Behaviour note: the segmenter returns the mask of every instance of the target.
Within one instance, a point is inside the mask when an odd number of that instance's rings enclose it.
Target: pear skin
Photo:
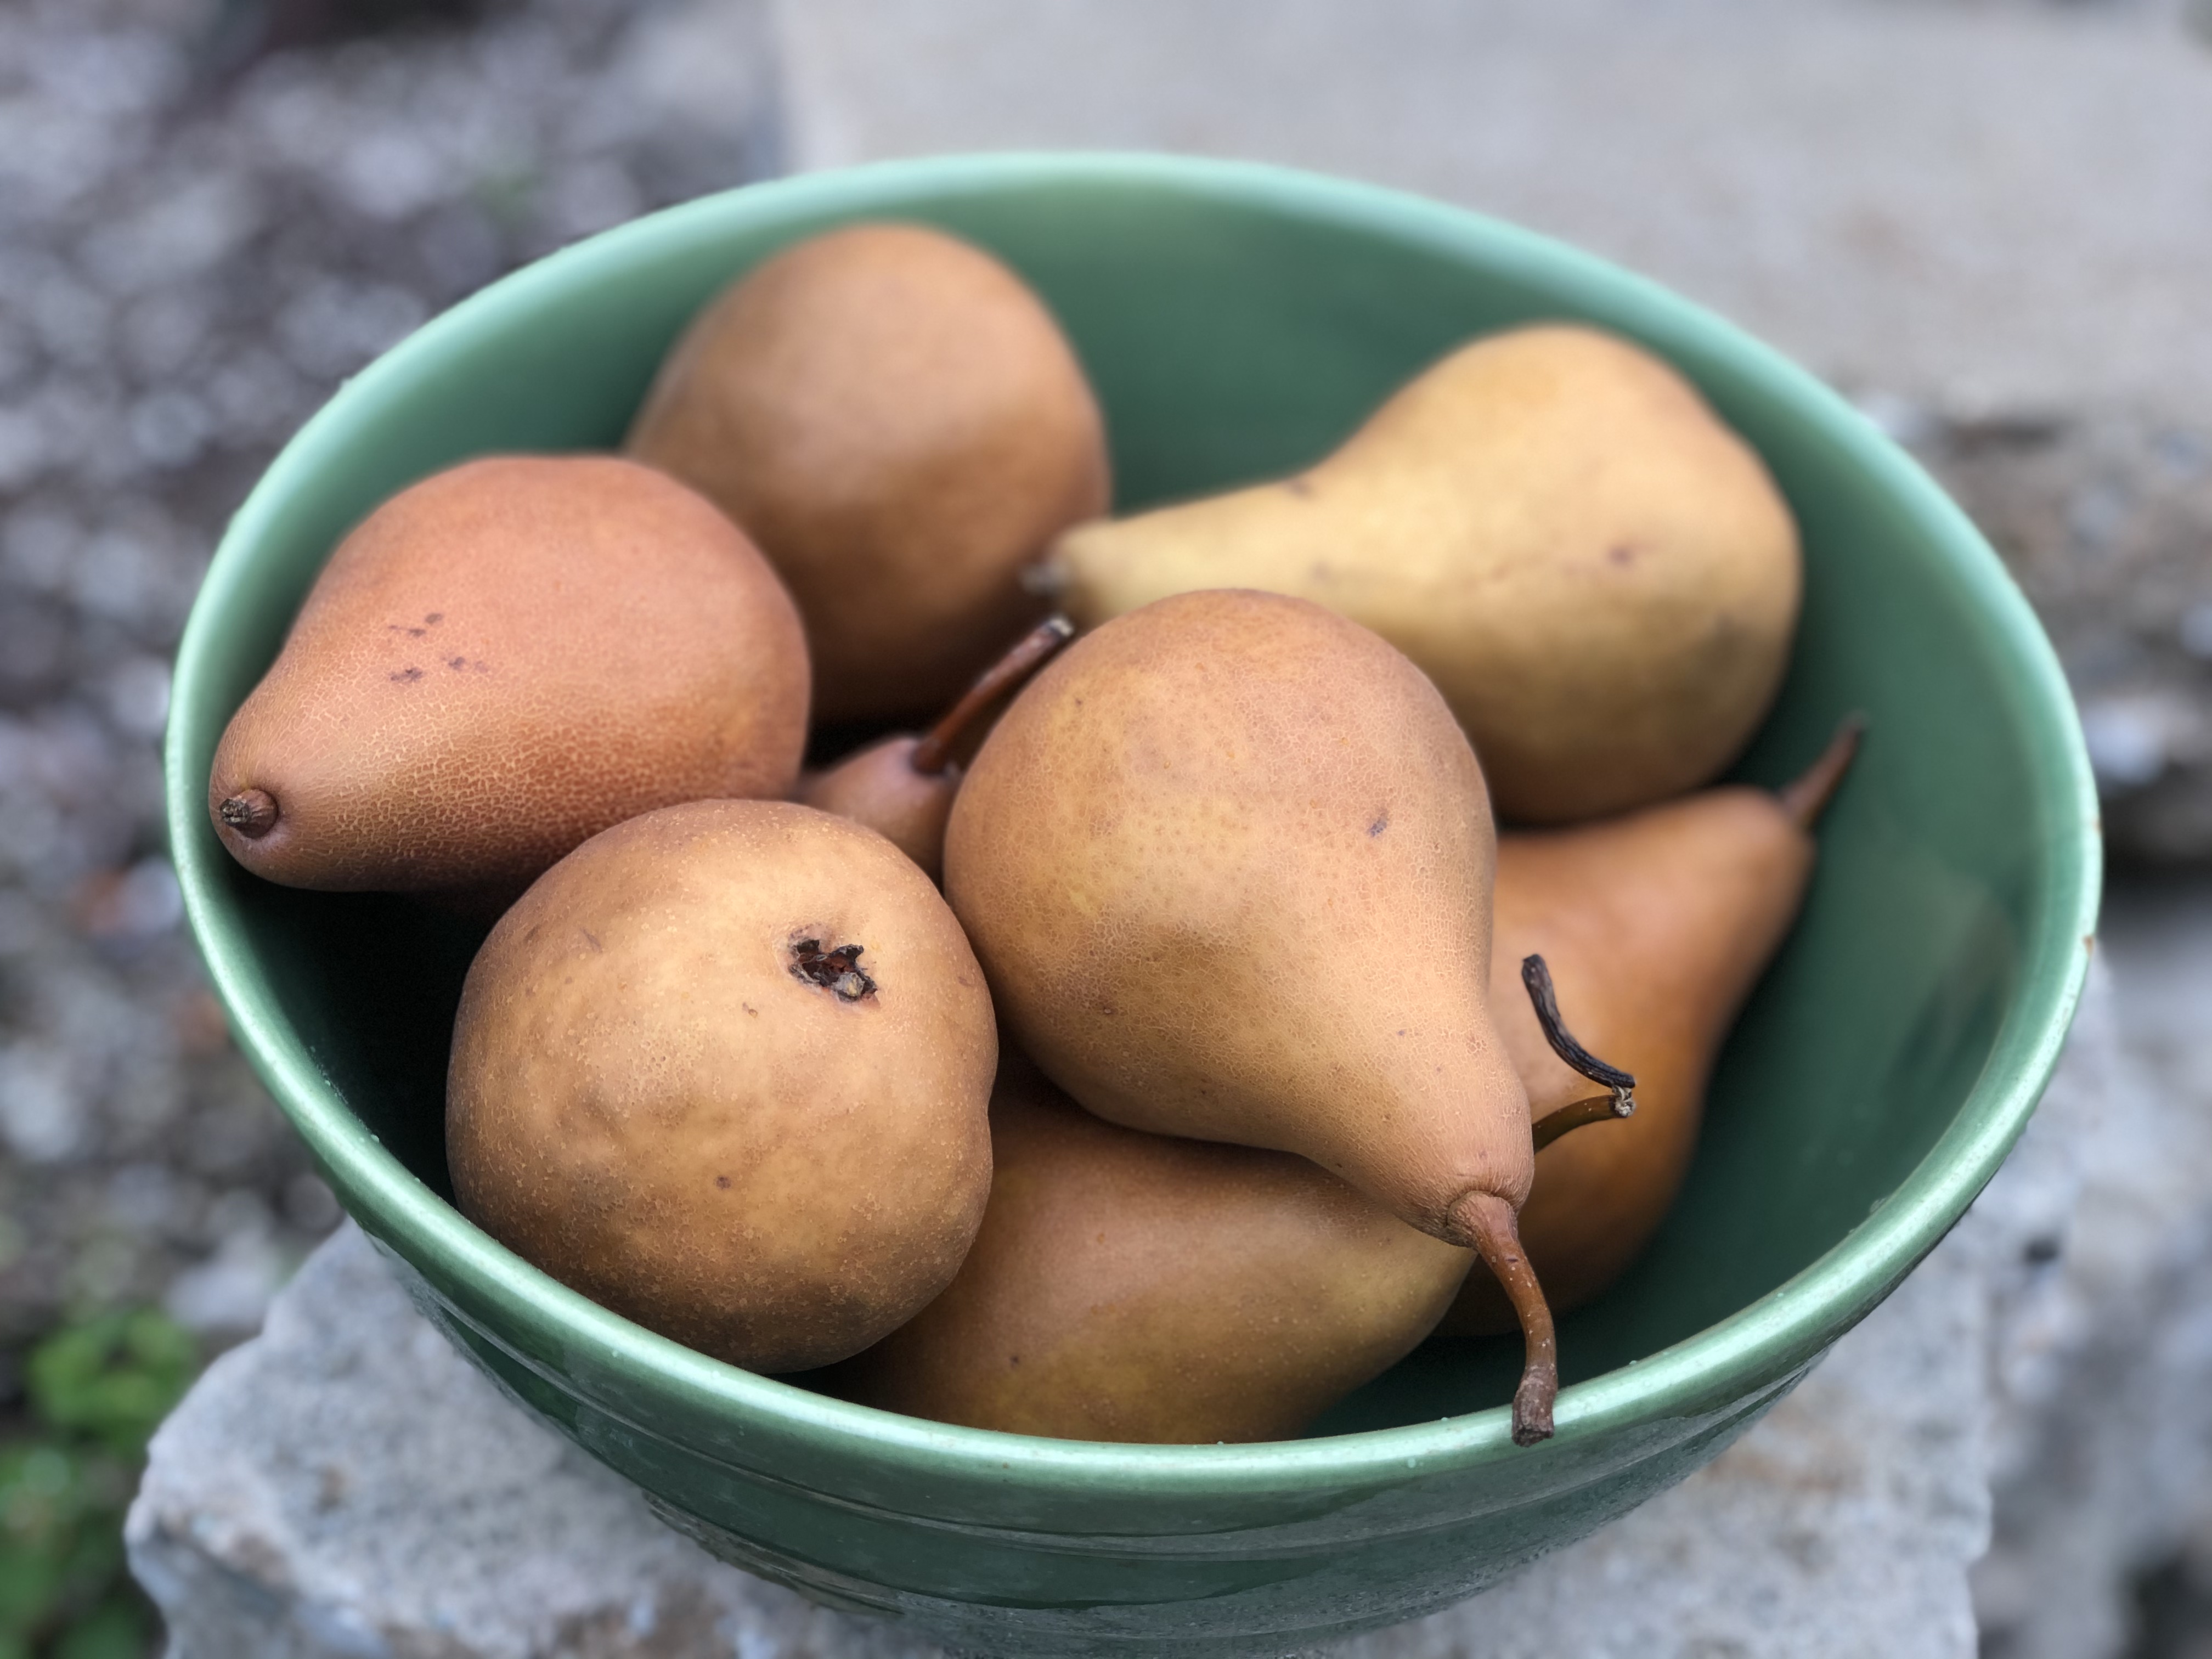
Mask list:
[[[1285,1153],[1146,1133],[1115,1126],[1082,1109],[1010,1049],[1003,1057],[991,1108],[994,1176],[982,1228],[953,1283],[911,1322],[848,1364],[812,1382],[860,1403],[964,1425],[1068,1439],[1189,1443],[1290,1438],[1332,1403],[1395,1363],[1431,1328],[1464,1277],[1469,1254],[1414,1230],[1310,1162]]]
[[[803,635],[792,602],[757,549],[708,502],[656,471],[613,457],[497,457],[468,462],[414,484],[387,501],[343,539],[311,591],[276,662],[229,722],[210,770],[209,811],[228,851],[255,874],[289,886],[489,896],[501,903],[589,836],[641,811],[697,797],[781,796],[791,789],[805,738],[808,675]]]
[[[896,735],[867,746],[822,771],[803,775],[796,797],[802,803],[860,822],[891,841],[934,881],[941,878],[944,834],[963,769],[956,756],[978,746],[990,714],[1072,636],[1072,626],[1055,616],[1037,625],[985,673],[935,726],[923,736]]]
[[[669,356],[630,429],[626,452],[702,490],[753,535],[795,595],[808,632],[818,720],[835,722],[924,714],[948,704],[1002,646],[1046,611],[1018,574],[1060,529],[1105,511],[1110,495],[1103,416],[1077,358],[1049,312],[1012,270],[977,247],[921,225],[867,224],[817,235],[759,264],[702,312]]]
[[[1628,343],[1582,326],[1540,325],[1480,339],[1447,356],[1394,395],[1334,453],[1296,477],[1071,530],[1058,538],[1041,574],[1078,626],[1085,629],[1175,592],[1212,587],[1258,587],[1308,598],[1375,629],[1431,676],[1473,741],[1503,819],[1553,824],[1614,813],[1692,789],[1719,774],[1748,741],[1778,692],[1799,607],[1802,574],[1791,514],[1759,459],[1671,367]]]
[[[1812,826],[1850,762],[1858,731],[1851,726],[1807,775],[1779,794],[1747,786],[1715,788],[1594,824],[1500,836],[1496,887],[1492,1007],[1538,1122],[1591,1093],[1590,1085],[1552,1051],[1527,1000],[1508,994],[1522,958],[1543,956],[1575,1036],[1635,1075],[1634,1115],[1575,1129],[1537,1152],[1534,1188],[1520,1215],[1521,1237],[1555,1308],[1572,1308],[1599,1294],[1641,1253],[1674,1201],[1692,1158],[1711,1068],[1742,1005],[1793,926],[1816,861]],[[1493,1278],[1477,1264],[1439,1334],[1469,1336],[1511,1329],[1515,1314]]]
[[[914,760],[923,739],[909,733],[884,738],[822,770],[803,775],[796,796],[802,804],[860,823],[887,838],[934,880],[940,876],[945,828],[960,780],[960,768],[950,762],[933,771],[924,771]]]
[[[969,769],[947,825],[945,891],[977,950],[1009,1033],[1056,1083],[1096,1114],[1130,1127],[1287,1152],[1312,1159],[1424,1231],[1501,1261],[1534,1170],[1527,1097],[1490,1015],[1489,893],[1495,842],[1480,765],[1433,685],[1376,635],[1306,601],[1255,592],[1206,592],[1168,599],[1101,626],[1047,666],[1007,710]],[[1532,1376],[1550,1329],[1528,1281]],[[1516,1416],[1516,1434],[1549,1433],[1549,1395]]]
[[[850,822],[789,803],[707,800],[648,813],[595,836],[542,877],[494,928],[469,972],[459,1013],[448,1079],[447,1148],[461,1211],[544,1272],[621,1315],[716,1358],[767,1373],[823,1365],[865,1348],[912,1316],[952,1279],[980,1224],[990,1183],[988,1103],[997,1058],[996,1029],[980,968],[933,885],[885,840]]]

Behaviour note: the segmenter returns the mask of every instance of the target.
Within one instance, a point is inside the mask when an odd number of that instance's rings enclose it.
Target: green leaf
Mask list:
[[[121,1528],[150,1433],[185,1392],[198,1365],[197,1346],[188,1334],[157,1311],[125,1310],[100,1314],[52,1334],[34,1348],[23,1368],[37,1433],[0,1448],[0,1659],[143,1659],[150,1642],[151,1614],[127,1577]]]
[[[25,1370],[33,1409],[49,1425],[98,1437],[120,1456],[137,1458],[159,1422],[182,1396],[196,1369],[197,1350],[190,1334],[156,1310],[135,1309],[103,1314],[56,1332],[34,1348]]]
[[[112,1595],[66,1629],[52,1649],[52,1659],[143,1659],[149,1648],[149,1620],[136,1598],[120,1592]]]

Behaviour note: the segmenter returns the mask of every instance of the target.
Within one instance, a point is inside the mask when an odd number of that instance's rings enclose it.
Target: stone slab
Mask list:
[[[134,1567],[169,1620],[172,1659],[538,1659],[538,1656],[741,1655],[745,1659],[920,1659],[937,1650],[891,1627],[848,1619],[713,1560],[653,1519],[638,1492],[510,1404],[416,1313],[380,1257],[349,1226],[281,1295],[263,1337],[220,1360],[159,1437],[128,1532]],[[1974,1650],[1966,1575],[1988,1525],[1980,1439],[1980,1297],[1970,1265],[1949,1256],[1932,1264],[1718,1463],[1583,1545],[1551,1558],[1475,1604],[1340,1648],[1346,1659],[1522,1659],[1683,1652],[1965,1659]]]
[[[935,1651],[896,1628],[848,1620],[713,1560],[653,1519],[637,1491],[510,1404],[416,1314],[380,1255],[349,1226],[279,1296],[263,1336],[218,1361],[158,1436],[127,1533],[133,1566],[170,1621],[172,1659],[626,1659],[680,1654],[762,1659],[921,1659]],[[2078,1185],[2076,1150],[2099,1121],[2111,1036],[2099,1003],[2022,1147],[1966,1223],[1792,1395],[1712,1465],[1628,1516],[1462,1607],[1338,1646],[1337,1659],[1635,1659],[1758,1655],[1763,1659],[1969,1659],[1977,1644],[1967,1574],[1989,1534],[1988,1445],[2002,1407],[1992,1373],[2023,1332],[2047,1325],[2053,1279],[2039,1243],[2063,1230]]]

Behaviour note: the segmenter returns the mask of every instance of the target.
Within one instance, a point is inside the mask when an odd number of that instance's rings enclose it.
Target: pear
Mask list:
[[[945,828],[963,771],[957,756],[979,738],[986,715],[992,713],[1073,635],[1072,625],[1055,616],[1040,623],[981,676],[946,715],[924,735],[902,734],[886,738],[821,771],[802,775],[796,797],[803,803],[859,822],[886,836],[934,880],[940,878]]]
[[[887,841],[850,822],[786,802],[707,801],[661,809],[596,836],[543,876],[494,928],[467,975],[447,1077],[447,1149],[459,1208],[494,1237],[562,1282],[637,1322],[729,1363],[769,1373],[825,1364],[866,1348],[914,1315],[951,1280],[980,1224],[991,1181],[988,1109],[998,1045],[991,1005],[976,959],[933,885]]]
[[[1616,812],[1696,787],[1720,772],[1751,737],[1778,691],[1799,605],[1802,580],[1796,525],[1759,458],[1669,366],[1635,346],[1587,328],[1548,325],[1511,331],[1460,348],[1397,392],[1335,453],[1295,477],[1069,531],[1055,542],[1039,578],[1081,629],[1181,591],[1249,586],[1308,598],[1375,629],[1431,676],[1473,740],[1503,818],[1556,823]]]
[[[1747,786],[1715,788],[1599,823],[1500,837],[1495,896],[1493,998],[1500,1030],[1529,1094],[1539,1137],[1591,1091],[1589,1083],[1554,1052],[1529,1005],[1505,994],[1509,979],[1527,956],[1541,955],[1581,1038],[1635,1073],[1634,1115],[1552,1139],[1537,1154],[1533,1190],[1521,1214],[1521,1236],[1556,1308],[1577,1306],[1605,1289],[1643,1249],[1672,1204],[1692,1157],[1711,1067],[1742,1004],[1794,923],[1817,858],[1812,829],[1851,763],[1862,728],[1850,721],[1808,772],[1778,793]],[[1449,1335],[1510,1329],[1513,1311],[1491,1275],[1476,1267],[1442,1329]]]
[[[1069,1439],[1192,1443],[1290,1438],[1320,1412],[1401,1358],[1430,1330],[1465,1276],[1469,1254],[1417,1231],[1311,1162],[1282,1152],[1146,1133],[1112,1125],[1080,1109],[1014,1052],[1005,1051],[991,1103],[994,1183],[981,1232],[951,1285],[914,1320],[847,1364],[811,1382],[861,1403],[960,1425]]]
[[[830,723],[919,714],[948,704],[1003,645],[1047,609],[1023,586],[1019,571],[1061,528],[1107,510],[1109,474],[1102,415],[1078,360],[1050,313],[1015,273],[986,252],[945,234],[916,225],[871,223],[824,234],[773,257],[728,289],[696,319],[666,361],[629,430],[627,452],[702,490],[755,537],[798,599],[813,657],[817,717]]]
[[[1527,1097],[1489,1014],[1489,896],[1495,839],[1480,765],[1433,685],[1376,635],[1304,600],[1245,591],[1173,597],[1117,619],[1074,643],[1026,687],[985,741],[956,798],[945,836],[945,893],[979,954],[1008,1032],[1055,1082],[1093,1113],[1130,1127],[1287,1152],[1312,1159],[1425,1232],[1480,1251],[1513,1282],[1531,1353],[1516,1414],[1516,1438],[1547,1435],[1556,1380],[1542,1297],[1514,1242],[1514,1217],[1534,1172]]]
[[[473,895],[501,902],[598,830],[659,805],[701,797],[781,796],[791,789],[805,738],[808,674],[804,640],[793,604],[756,548],[706,501],[656,471],[610,456],[476,459],[414,484],[383,503],[344,538],[313,587],[275,663],[231,720],[212,763],[209,808],[223,844],[246,869],[286,886]]]

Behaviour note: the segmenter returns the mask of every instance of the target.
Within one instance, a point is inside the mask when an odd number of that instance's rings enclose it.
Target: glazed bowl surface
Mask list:
[[[1988,546],[1922,471],[1846,403],[1769,349],[1656,285],[1530,233],[1399,194],[1278,169],[1157,157],[1017,155],[938,159],[811,175],[698,201],[593,238],[509,276],[421,329],[344,387],[276,460],[225,536],[185,633],[167,744],[169,826],[190,920],[240,1041],[356,1218],[399,1267],[419,1305],[513,1396],[643,1487],[660,1513],[726,1559],[830,1603],[906,1620],[956,1647],[1066,1654],[1273,1653],[1433,1610],[1601,1524],[1711,1459],[1890,1291],[1965,1210],[2018,1135],[2048,1079],[2085,976],[2100,877],[2094,799],[2072,705],[2045,638]],[[1636,338],[1679,365],[1767,460],[1804,530],[1807,603],[1787,685],[1737,775],[1778,782],[1817,750],[1842,713],[1864,711],[1871,736],[1820,832],[1821,859],[1805,914],[1728,1044],[1687,1188],[1651,1249],[1611,1292],[1563,1320],[1557,1437],[1525,1451],[1507,1437],[1516,1343],[1430,1344],[1292,1443],[1165,1448],[1049,1441],[953,1428],[851,1406],[712,1361],[611,1316],[507,1252],[453,1208],[442,1149],[443,1073],[454,1005],[478,932],[396,899],[294,892],[256,881],[228,859],[207,822],[205,779],[221,729],[273,657],[301,597],[343,531],[402,484],[470,455],[616,445],[667,344],[708,296],[773,250],[836,223],[884,217],[934,223],[997,252],[1033,283],[1067,328],[1104,403],[1123,508],[1291,471],[1326,453],[1398,384],[1467,337],[1534,319],[1582,319]]]

